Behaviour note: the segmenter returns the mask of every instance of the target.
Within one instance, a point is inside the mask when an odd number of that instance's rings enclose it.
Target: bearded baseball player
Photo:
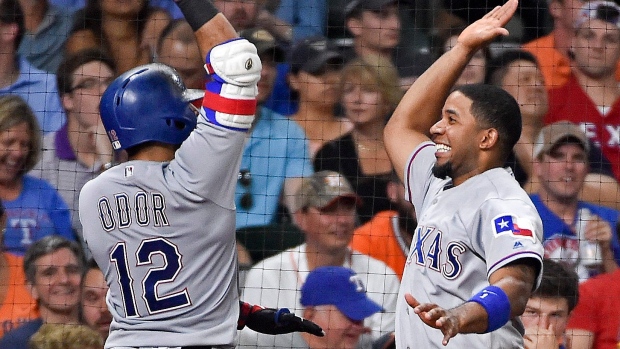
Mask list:
[[[105,348],[189,348],[234,347],[238,329],[247,326],[259,332],[273,334],[303,331],[322,336],[321,328],[282,309],[266,309],[240,302],[238,292],[234,192],[244,140],[254,118],[258,80],[261,72],[261,64],[254,46],[244,39],[240,39],[224,16],[217,11],[210,0],[180,0],[178,4],[195,33],[206,62],[205,67],[213,80],[206,85],[202,107],[196,110],[189,101],[203,97],[185,88],[175,70],[160,64],[151,64],[135,68],[119,76],[103,94],[100,106],[102,120],[114,150],[127,150],[129,161],[109,169],[83,187],[80,196],[80,219],[84,229],[84,238],[97,263],[104,273],[109,289],[106,301],[114,318]]]
[[[515,12],[518,0],[510,0],[466,28],[459,37],[457,44],[434,63],[411,87],[398,106],[385,129],[385,143],[389,156],[405,185],[407,198],[414,204],[418,217],[418,223],[403,275],[396,312],[396,344],[398,348],[523,348],[523,327],[518,317],[524,311],[528,298],[539,282],[542,268],[542,223],[533,204],[510,173],[502,165],[521,134],[521,118],[517,102],[503,90],[489,85],[466,85],[451,91],[453,85],[474,53],[500,35],[508,35],[504,26]]]

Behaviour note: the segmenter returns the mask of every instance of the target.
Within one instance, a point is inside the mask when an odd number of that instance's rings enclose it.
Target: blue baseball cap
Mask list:
[[[354,271],[348,268],[330,266],[328,267],[320,267],[311,271],[301,289],[301,305],[306,306],[334,305],[346,316],[351,319],[356,321],[360,321],[378,312],[384,312],[383,308],[368,297],[364,286],[361,280]]]

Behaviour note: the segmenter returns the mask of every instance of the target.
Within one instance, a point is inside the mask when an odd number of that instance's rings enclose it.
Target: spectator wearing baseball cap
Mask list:
[[[354,271],[367,289],[367,296],[383,308],[385,312],[371,314],[350,312],[347,308],[338,309],[355,320],[364,320],[364,325],[370,329],[370,334],[362,336],[361,342],[366,343],[394,330],[395,312],[399,281],[394,271],[381,261],[360,253],[349,248],[356,222],[356,207],[361,201],[345,177],[334,171],[320,171],[311,176],[304,178],[295,198],[293,221],[304,234],[305,243],[259,262],[248,272],[243,293],[243,299],[249,302],[263,299],[265,307],[272,307],[278,304],[285,305],[300,314],[304,309],[300,299],[307,305],[313,305],[310,296],[302,296],[300,292],[307,280],[313,283],[310,273],[321,267],[345,267]],[[299,336],[295,337],[287,335],[271,336],[262,335],[245,329],[240,332],[240,346],[245,347],[305,347],[308,345]],[[331,290],[323,287],[322,291],[326,297],[336,297],[328,294]]]
[[[550,123],[562,120],[567,120],[583,126],[589,139],[601,148],[602,152],[611,163],[615,179],[620,181],[620,99],[620,87],[615,75],[615,70],[620,57],[620,6],[610,1],[591,1],[584,4],[579,15],[575,21],[575,34],[571,50],[573,57],[570,77],[564,86],[549,91],[549,110],[545,122]],[[608,202],[618,202],[620,198],[614,194],[611,198],[604,198]]]
[[[336,49],[329,40],[323,37],[314,37],[300,41],[293,47],[290,57],[290,71],[288,77],[288,83],[292,90],[296,92],[299,106],[298,111],[291,116],[304,130],[308,139],[312,158],[322,145],[347,133],[353,128],[349,120],[335,116],[335,109],[340,97],[338,85],[340,80],[340,72],[345,59]]]
[[[294,192],[299,187],[302,177],[311,175],[314,171],[309,157],[308,144],[304,132],[297,123],[265,106],[264,104],[271,94],[277,71],[276,65],[286,60],[286,53],[273,36],[267,30],[260,28],[250,28],[240,32],[239,35],[255,45],[262,64],[261,76],[258,85],[257,108],[253,126],[249,131],[249,138],[245,144],[240,167],[240,180],[237,185],[235,200],[237,206],[236,229],[268,225],[276,221],[281,194],[285,201],[294,196]]]
[[[363,320],[376,313],[383,311],[382,307],[367,296],[364,284],[354,271],[348,268],[336,266],[318,267],[310,272],[301,288],[301,304],[304,308],[303,317],[316,323],[326,332],[324,337],[309,336],[300,334],[311,349],[328,348],[356,348],[361,335],[367,331],[363,324]]]
[[[538,190],[531,198],[543,222],[543,245],[545,249],[545,257],[561,261],[576,271],[582,281],[592,276],[616,270],[620,261],[620,249],[616,229],[619,213],[618,211],[580,200],[579,194],[583,187],[589,166],[587,154],[591,147],[586,136],[577,125],[566,121],[561,121],[545,126],[540,132],[535,142],[533,153],[534,157],[533,172],[540,184]],[[594,266],[586,265],[579,248],[584,236],[580,236],[578,229],[585,225],[585,239],[596,244],[601,252],[601,258]]]
[[[345,8],[345,23],[347,30],[353,35],[353,52],[344,52],[348,61],[357,56],[363,57],[370,54],[384,56],[389,59],[394,59],[395,49],[400,42],[401,36],[401,19],[399,15],[399,2],[396,0],[351,0]]]

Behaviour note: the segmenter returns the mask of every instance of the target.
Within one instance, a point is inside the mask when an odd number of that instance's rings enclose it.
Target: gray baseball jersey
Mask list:
[[[106,348],[121,347],[145,347],[206,345],[219,346],[234,346],[236,337],[236,325],[239,313],[238,297],[234,193],[242,150],[246,134],[221,128],[206,122],[199,116],[198,126],[176,152],[175,159],[168,163],[134,160],[113,167],[85,185],[80,194],[79,211],[86,243],[90,248],[97,263],[104,272],[109,288],[107,302],[113,317],[110,335],[106,342]]]
[[[396,339],[398,348],[443,348],[441,331],[425,325],[407,304],[403,296],[410,292],[420,303],[434,303],[446,309],[461,305],[489,284],[488,277],[495,271],[509,263],[522,258],[530,258],[540,262],[542,272],[542,222],[532,202],[507,169],[495,168],[475,176],[455,187],[450,187],[451,179],[441,180],[432,175],[431,170],[436,160],[434,142],[424,142],[411,154],[405,174],[406,197],[414,204],[418,218],[418,226],[415,232],[401,283],[396,313]],[[521,320],[515,319],[496,331],[484,334],[458,334],[449,341],[448,348],[523,348]]]

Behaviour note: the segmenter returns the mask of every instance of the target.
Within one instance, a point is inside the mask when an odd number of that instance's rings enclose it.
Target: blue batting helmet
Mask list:
[[[202,98],[202,94],[186,89],[178,74],[174,69],[162,64],[148,64],[131,69],[115,79],[105,91],[100,102],[100,112],[103,124],[115,150],[127,149],[140,144],[151,141],[177,145],[182,143],[196,126],[197,118],[190,106],[190,101]]]

